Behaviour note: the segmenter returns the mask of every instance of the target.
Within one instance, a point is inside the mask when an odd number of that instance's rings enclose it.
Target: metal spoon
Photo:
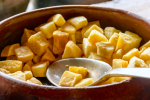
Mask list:
[[[150,68],[124,68],[112,69],[110,65],[104,62],[96,60],[84,58],[70,58],[68,59],[63,59],[55,62],[49,66],[47,70],[46,75],[49,81],[53,84],[57,86],[59,86],[59,82],[61,78],[61,77],[64,72],[65,71],[69,69],[67,66],[67,65],[72,66],[81,66],[85,68],[87,68],[88,72],[87,78],[93,78],[94,82],[88,86],[92,86],[98,84],[99,84],[107,80],[108,78],[113,77],[137,77],[150,78]]]

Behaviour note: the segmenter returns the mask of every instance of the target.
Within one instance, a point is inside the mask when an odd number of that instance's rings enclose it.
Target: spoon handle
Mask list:
[[[91,85],[94,85],[102,83],[111,77],[137,77],[146,78],[150,78],[150,68],[117,68],[119,69],[114,69],[107,73],[103,76],[102,76],[100,80],[99,80],[93,84]]]
[[[150,68],[117,68],[119,69],[115,69],[111,71],[108,73],[106,74],[110,75],[110,77],[120,76],[121,78],[121,76],[124,77],[137,77],[150,78]]]

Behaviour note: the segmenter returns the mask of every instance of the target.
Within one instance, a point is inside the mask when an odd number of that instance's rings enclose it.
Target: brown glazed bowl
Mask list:
[[[142,39],[142,44],[146,42],[150,39],[150,23],[146,20],[138,16],[127,11],[120,10],[93,6],[81,5],[74,5],[70,6],[60,6],[45,8],[29,12],[22,13],[9,18],[4,20],[0,22],[0,51],[7,45],[9,45],[15,43],[20,42],[20,39],[23,33],[24,28],[33,29],[37,26],[47,21],[48,18],[55,14],[59,13],[63,15],[66,20],[71,17],[76,16],[82,15],[86,17],[87,17],[88,21],[92,21],[99,20],[102,27],[103,28],[107,26],[112,26],[123,31],[123,32],[127,30],[137,33],[143,40]],[[106,85],[77,88],[71,87],[60,87],[45,85],[41,86],[32,84],[16,79],[14,79],[1,72],[0,73],[0,100],[60,100],[58,99],[65,100],[74,100],[78,99],[83,100],[150,100],[150,79],[138,78],[132,78],[131,80],[122,82],[122,83]],[[4,58],[0,58],[1,61]]]

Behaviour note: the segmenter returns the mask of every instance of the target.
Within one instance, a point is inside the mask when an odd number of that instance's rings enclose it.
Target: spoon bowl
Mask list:
[[[67,67],[68,65],[71,66],[77,66],[77,67],[81,66],[85,68],[87,68],[88,72],[86,78],[93,78],[94,82],[98,81],[104,74],[112,69],[110,65],[104,62],[96,60],[84,58],[70,58],[68,59],[63,59],[55,62],[48,67],[46,74],[48,80],[53,84],[57,86],[59,86],[59,82],[61,78],[61,77],[64,72],[65,71],[69,70],[69,67]]]
[[[88,69],[88,73],[86,77],[87,78],[93,78],[94,81],[95,82],[89,85],[90,86],[96,85],[102,83],[111,77],[137,77],[146,78],[150,78],[150,68],[124,68],[112,69],[110,65],[104,62],[96,60],[84,58],[69,58],[67,59],[63,59],[55,62],[49,66],[47,70],[46,75],[49,81],[53,84],[57,86],[60,86],[59,83],[60,80],[62,75],[65,71],[69,70],[69,67],[67,66],[77,66],[77,67],[81,66]]]

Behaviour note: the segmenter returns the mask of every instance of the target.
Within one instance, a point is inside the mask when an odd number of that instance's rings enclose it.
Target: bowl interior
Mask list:
[[[45,8],[37,10],[30,12],[23,13],[18,15],[16,15],[0,22],[0,53],[4,47],[11,44],[16,43],[20,43],[21,37],[23,33],[24,28],[30,29],[32,30],[37,26],[41,24],[46,22],[52,15],[57,14],[59,13],[63,15],[66,20],[72,17],[79,16],[85,16],[88,20],[89,21],[94,21],[99,20],[100,22],[101,27],[104,28],[107,26],[112,26],[122,31],[123,32],[127,30],[133,32],[137,33],[141,38],[142,36],[142,40],[141,44],[145,43],[146,42],[150,39],[150,23],[144,19],[136,15],[126,11],[118,10],[114,9],[97,7],[93,6],[86,6],[88,5],[82,6],[84,5],[78,6],[75,5],[71,6],[61,6]],[[38,78],[45,84],[51,84],[47,81],[44,80],[47,78]],[[6,58],[2,58],[1,56],[0,60],[4,60]]]

